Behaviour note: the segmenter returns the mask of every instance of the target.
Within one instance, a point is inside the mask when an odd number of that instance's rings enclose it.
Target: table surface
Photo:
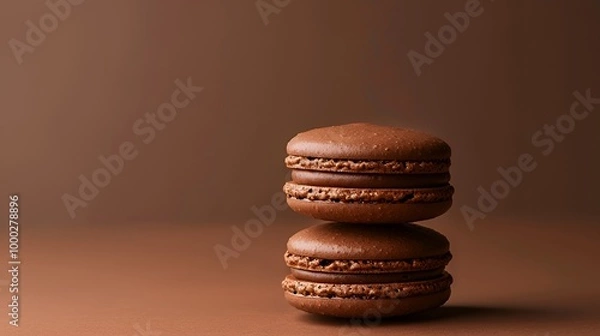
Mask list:
[[[314,222],[278,219],[252,240],[248,248],[229,260],[225,270],[214,252],[215,244],[230,245],[233,223],[105,223],[73,224],[56,223],[29,229],[21,224],[21,306],[20,327],[9,327],[7,313],[0,314],[6,321],[0,325],[0,335],[64,336],[75,335],[179,336],[186,335],[511,335],[598,335],[600,331],[600,272],[596,259],[600,254],[600,221],[596,219],[567,220],[515,219],[489,219],[470,231],[462,220],[445,217],[423,223],[441,232],[449,238],[454,256],[449,268],[455,279],[452,297],[445,306],[421,316],[380,321],[373,319],[353,321],[313,316],[294,309],[283,298],[280,282],[288,272],[282,258],[288,236]],[[0,277],[0,300],[5,303],[9,301],[6,275]]]

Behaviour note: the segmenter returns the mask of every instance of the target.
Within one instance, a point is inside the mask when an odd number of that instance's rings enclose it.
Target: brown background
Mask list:
[[[491,248],[476,232],[497,237],[496,252],[533,244],[533,251],[510,252],[503,265],[529,258],[552,265],[557,254],[574,248],[571,258],[589,258],[576,249],[598,236],[599,200],[593,193],[600,187],[598,150],[600,106],[575,128],[550,156],[544,157],[531,143],[531,134],[569,110],[573,91],[591,88],[592,96],[600,96],[600,1],[482,1],[483,12],[441,55],[417,77],[406,55],[411,48],[423,54],[426,32],[435,32],[447,22],[443,14],[463,10],[466,1],[293,1],[264,25],[253,1],[212,1],[88,1],[72,8],[72,14],[18,65],[7,43],[0,53],[1,142],[0,193],[21,193],[23,226],[27,236],[49,250],[71,239],[61,252],[81,253],[98,262],[120,256],[110,251],[97,255],[74,241],[93,240],[95,232],[110,241],[113,225],[133,226],[128,237],[142,235],[156,223],[194,228],[201,248],[186,255],[190,262],[209,260],[207,275],[218,285],[231,274],[248,275],[243,269],[224,274],[211,247],[230,238],[229,227],[253,217],[250,207],[267,204],[285,180],[285,144],[295,133],[314,127],[358,121],[366,121],[425,129],[447,140],[453,147],[453,183],[456,187],[455,205],[441,231],[452,236],[454,246],[470,245],[469,254],[483,254]],[[515,164],[519,154],[531,152],[540,164],[472,234],[460,216],[460,205],[475,206],[478,185],[488,188],[499,176],[495,169]],[[101,165],[96,157],[115,153],[123,141],[133,141],[141,153],[85,208],[78,209],[72,221],[59,198],[65,193],[76,195],[80,173],[88,176]],[[130,129],[134,121],[169,99],[176,79],[189,77],[205,90],[149,145],[143,145]],[[0,41],[25,38],[25,20],[37,21],[48,9],[41,0],[4,2],[0,15]],[[291,226],[263,238],[256,256],[270,255],[279,264],[284,242],[298,227]],[[59,288],[41,286],[36,294],[58,304],[64,299]],[[140,240],[150,245],[140,249],[152,255],[161,245],[158,235]],[[566,288],[569,281],[581,282],[584,276],[566,267],[569,273],[556,288]],[[535,229],[522,238],[507,229],[528,222]],[[277,214],[277,224],[303,219],[286,210]],[[534,233],[552,227],[549,246],[543,246]],[[30,248],[33,268],[47,250]],[[562,279],[559,275],[540,273],[529,279]],[[232,297],[244,289],[228,282]],[[70,263],[73,272],[90,260]],[[237,303],[232,306],[252,310],[252,303]],[[37,269],[40,284],[49,275]],[[267,280],[276,284],[284,270]],[[246,255],[241,264],[257,265]],[[151,271],[141,267],[129,276]],[[547,331],[523,329],[526,335]],[[206,322],[214,328],[224,321]],[[563,240],[566,231],[573,239]],[[477,268],[478,262],[464,264]]]
[[[599,213],[596,199],[590,195],[600,187],[600,161],[591,144],[598,144],[600,119],[596,110],[546,159],[531,145],[531,134],[569,110],[573,91],[591,88],[594,95],[600,95],[598,76],[600,53],[600,4],[596,1],[482,1],[483,15],[472,19],[469,26],[418,78],[406,55],[411,48],[423,54],[426,32],[436,32],[446,21],[443,13],[463,10],[465,1],[424,2],[404,1],[299,1],[291,3],[264,25],[252,1],[175,1],[90,1],[73,8],[72,15],[18,66],[7,44],[0,56],[2,115],[2,191],[27,194],[28,215],[37,221],[70,219],[59,197],[64,193],[76,194],[79,174],[89,175],[100,166],[97,156],[115,153],[122,141],[137,141],[141,153],[87,208],[78,210],[77,220],[116,219],[201,221],[226,217],[246,218],[252,205],[265,204],[284,179],[283,155],[286,141],[296,133],[312,127],[356,121],[367,121],[408,126],[429,130],[446,139],[454,148],[453,176],[459,204],[474,204],[478,185],[488,186],[499,177],[495,168],[514,164],[519,154],[532,151],[541,164],[499,207],[497,213]],[[143,146],[130,130],[133,122],[169,98],[175,79],[190,77],[205,90],[149,146]],[[36,20],[48,10],[42,1],[13,1],[0,13],[0,40],[25,39],[25,20]]]

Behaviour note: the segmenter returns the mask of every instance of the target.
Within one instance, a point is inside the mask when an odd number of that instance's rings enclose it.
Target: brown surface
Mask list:
[[[471,233],[461,219],[441,218],[427,223],[450,238],[454,258],[448,269],[455,279],[452,296],[445,306],[421,318],[389,321],[365,330],[353,328],[349,321],[313,317],[290,307],[284,299],[280,283],[289,272],[282,259],[287,238],[310,222],[293,223],[281,218],[264,230],[238,258],[229,259],[229,268],[224,270],[213,252],[214,243],[227,244],[231,237],[230,226],[242,224],[236,222],[201,225],[193,222],[187,225],[170,223],[101,222],[78,225],[46,222],[46,228],[32,229],[23,222],[22,326],[16,331],[4,323],[0,324],[0,335],[47,336],[136,335],[135,324],[145,329],[147,322],[163,336],[178,335],[297,335],[317,334],[346,335],[359,331],[374,335],[547,335],[596,335],[600,324],[600,271],[596,264],[600,254],[598,218],[586,220],[570,218],[539,219],[498,218],[487,221]],[[0,298],[5,303],[7,296],[3,289]]]
[[[305,131],[292,138],[287,145],[287,154],[295,156],[330,159],[376,160],[423,161],[431,161],[448,159],[451,154],[451,149],[444,141],[434,136],[418,130],[361,123],[354,123],[324,127]]]

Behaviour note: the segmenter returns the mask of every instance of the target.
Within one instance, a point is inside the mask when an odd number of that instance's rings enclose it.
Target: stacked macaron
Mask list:
[[[398,316],[435,308],[445,303],[450,295],[451,276],[444,270],[451,258],[448,239],[436,231],[410,222],[429,219],[442,215],[450,208],[454,189],[449,183],[450,147],[439,138],[414,130],[365,124],[350,124],[311,130],[297,135],[287,145],[286,166],[292,169],[292,180],[284,185],[288,204],[295,211],[315,218],[334,222],[316,225],[300,231],[289,239],[284,260],[292,272],[282,283],[286,298],[293,307],[312,313],[343,317],[360,317],[368,313],[383,316]]]

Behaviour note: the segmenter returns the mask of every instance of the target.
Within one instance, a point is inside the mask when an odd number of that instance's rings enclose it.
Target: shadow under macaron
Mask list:
[[[554,309],[501,306],[496,307],[490,306],[481,306],[447,305],[438,308],[423,312],[398,317],[378,318],[374,316],[367,316],[363,318],[342,318],[310,314],[300,314],[298,319],[306,323],[328,326],[371,328],[387,326],[426,323],[434,323],[450,321],[450,320],[468,324],[470,322],[475,324],[483,322],[492,324],[495,323],[501,324],[523,322],[570,320],[580,315],[578,311],[565,309],[558,310]]]

